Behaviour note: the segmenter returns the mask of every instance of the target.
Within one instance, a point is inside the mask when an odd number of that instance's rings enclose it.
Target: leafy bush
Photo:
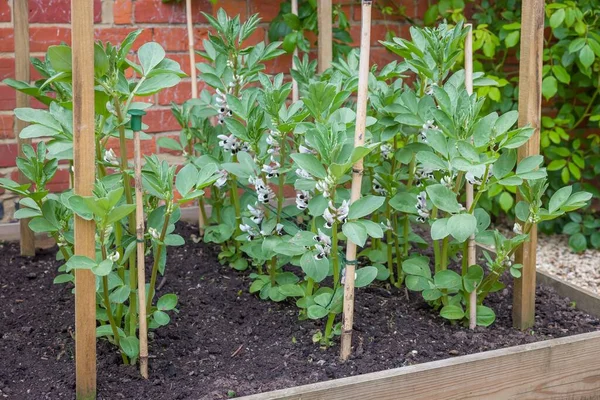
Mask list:
[[[567,184],[573,184],[594,194],[595,199],[600,199],[597,177],[600,172],[600,135],[585,128],[597,128],[600,115],[600,2],[596,0],[575,1],[559,0],[546,3],[546,27],[550,27],[545,39],[542,93],[547,103],[543,112],[541,135],[542,151],[548,164],[550,194]],[[498,81],[498,87],[480,88],[477,92],[490,98],[489,109],[505,112],[517,108],[518,71],[514,63],[514,57],[519,55],[521,3],[512,0],[473,2],[443,0],[434,3],[427,12],[425,22],[432,25],[436,20],[447,18],[456,21],[464,21],[466,13],[474,23],[474,50],[482,50],[476,54],[475,69]],[[547,232],[565,233],[578,236],[570,238],[571,249],[581,251],[589,246],[600,248],[599,239],[590,237],[594,228],[578,230],[567,228],[568,217],[540,224],[541,229]],[[515,187],[499,188],[488,195],[493,203],[486,203],[485,208],[495,213],[500,209],[508,211],[514,206]],[[583,218],[589,221],[599,220],[588,207]]]

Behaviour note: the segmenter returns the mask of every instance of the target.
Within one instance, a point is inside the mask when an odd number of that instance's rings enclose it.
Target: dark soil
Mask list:
[[[234,394],[238,396],[371,372],[597,330],[600,321],[573,308],[568,299],[560,298],[551,288],[540,286],[537,292],[537,314],[535,327],[523,333],[511,327],[511,287],[490,297],[487,303],[497,311],[498,317],[494,326],[470,331],[436,316],[418,294],[411,293],[408,301],[403,291],[389,290],[383,285],[357,290],[354,357],[344,365],[338,362],[338,346],[323,351],[311,341],[311,336],[325,324],[298,320],[294,304],[265,302],[248,293],[250,281],[247,275],[218,264],[215,247],[190,242],[187,246],[170,250],[168,262],[167,281],[158,294],[173,292],[179,296],[180,313],[173,315],[171,324],[156,331],[150,343],[150,378],[147,382],[140,379],[136,368],[122,365],[114,348],[101,339],[98,344],[98,399],[223,399]],[[0,396],[11,399],[74,399],[73,327],[74,323],[72,285],[52,285],[58,264],[54,259],[54,249],[41,252],[34,260],[20,257],[17,244],[7,243],[0,249]],[[195,230],[191,227],[181,227],[183,237],[189,237]]]

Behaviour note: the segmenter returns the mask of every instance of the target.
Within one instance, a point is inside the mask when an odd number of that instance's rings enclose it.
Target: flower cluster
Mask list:
[[[434,177],[433,170],[424,168],[420,168],[422,169],[416,169],[415,174],[415,184],[418,186],[422,186],[424,182],[423,181],[427,179],[434,179]]]
[[[253,227],[251,225],[245,224],[240,224],[239,228],[241,232],[246,233],[248,236],[248,241],[251,241],[258,236],[259,236],[259,232]]]
[[[439,128],[435,125],[433,120],[427,120],[425,124],[422,125],[422,129],[419,132],[420,138],[423,143],[428,143],[427,140],[427,132],[430,130],[439,130]]]
[[[380,148],[381,156],[385,159],[390,159],[393,155],[393,148],[389,144],[385,143],[380,146]]]
[[[336,221],[342,223],[346,221],[349,211],[349,203],[347,200],[343,200],[342,204],[337,208],[334,205],[332,201],[329,201],[328,208],[324,211],[323,216],[326,222],[324,227],[330,229]]]
[[[215,181],[214,185],[218,188],[222,188],[227,182],[229,174],[228,173],[226,170],[223,169],[218,172],[219,174],[219,178]]]
[[[254,223],[259,224],[261,223],[265,215],[264,210],[257,202],[254,207],[249,204],[247,207],[251,215],[251,219]]]
[[[330,254],[331,250],[331,238],[324,233],[318,228],[318,235],[314,236],[314,240],[318,242],[315,246],[315,248],[319,253],[315,255],[315,259],[320,260],[326,257]]]
[[[319,181],[318,181],[316,185],[316,190],[322,193],[325,198],[329,198],[332,188],[335,188],[335,182],[334,178],[329,175],[324,179]]]
[[[308,205],[308,203],[311,197],[309,192],[307,191],[297,191],[296,196],[296,206],[298,209],[303,210],[307,209]]]
[[[417,202],[415,206],[419,215],[416,220],[421,223],[427,222],[426,221],[428,217],[429,219],[430,214],[427,208],[427,195],[425,191],[421,191],[417,197]]]
[[[278,162],[274,162],[270,165],[266,165],[268,164],[263,165],[262,172],[265,172],[267,179],[271,179],[276,178],[279,176],[279,171],[280,165]]]
[[[375,178],[372,183],[372,188],[375,193],[382,196],[386,196],[388,195],[388,191],[382,186],[378,178],[380,177],[376,175]]]
[[[234,155],[238,153],[241,150],[247,149],[233,134],[227,135],[222,134],[217,136],[219,140],[219,146],[223,148],[224,151],[230,152]]]
[[[223,124],[226,117],[231,117],[233,114],[232,110],[228,107],[227,100],[227,93],[223,92],[217,88],[216,91],[216,102],[218,110],[218,123]]]
[[[256,177],[250,177],[249,182],[254,185],[259,202],[265,204],[274,198],[275,198],[275,194],[269,186],[264,182],[262,178]]]

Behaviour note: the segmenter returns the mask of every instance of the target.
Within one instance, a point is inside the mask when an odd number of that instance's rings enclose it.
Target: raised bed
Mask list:
[[[600,331],[517,346],[372,373],[242,397],[247,400],[286,399],[419,399],[423,398],[468,399],[498,398],[503,399],[589,399],[600,398],[600,366],[596,360],[600,350]],[[569,297],[576,307],[592,315],[600,317],[600,297],[538,271],[538,282],[553,288],[559,295]],[[0,236],[6,240],[15,238],[11,226],[1,226]],[[204,399],[213,399],[225,398],[225,392],[219,398],[212,393],[206,394],[199,385],[197,395]],[[110,386],[100,385],[101,396],[106,396],[117,381],[112,377]],[[139,387],[156,384],[154,379],[161,378],[156,371],[150,382],[140,382]],[[194,208],[184,213],[184,219],[193,220],[196,215]],[[231,358],[225,349],[223,360],[230,363],[243,361]],[[157,355],[156,363],[169,362],[164,355]],[[159,343],[154,343],[152,353],[159,351]],[[170,399],[169,392],[165,392],[161,399]],[[240,373],[238,383],[243,381],[245,374]],[[61,380],[67,381],[71,379],[68,373]],[[181,312],[186,313],[190,311],[184,307]],[[188,370],[178,371],[185,374]],[[141,392],[134,395],[143,396]],[[288,339],[282,336],[284,342]]]

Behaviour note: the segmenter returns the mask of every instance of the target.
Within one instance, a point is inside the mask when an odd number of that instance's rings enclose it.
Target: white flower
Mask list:
[[[108,149],[110,150],[105,150],[103,160],[107,163],[111,165],[117,166],[119,165],[119,161],[117,157],[112,148]]]
[[[251,216],[252,215],[251,219],[254,223],[259,224],[261,223],[264,218],[264,210],[259,206],[254,207],[249,204],[248,203],[247,207],[250,212]]]
[[[330,192],[335,182],[334,182],[333,178],[332,178],[328,175],[325,179],[318,181],[315,187],[317,191],[322,192],[322,193],[325,198],[329,198]]]
[[[345,199],[337,209],[331,201],[329,201],[328,208],[324,210],[323,217],[326,221],[325,226],[327,229],[331,228],[336,221],[341,223],[345,222],[349,212],[349,202]]]
[[[160,238],[160,234],[155,228],[151,227],[149,229],[148,227],[148,232],[152,238],[156,239],[154,240],[159,240]]]
[[[380,146],[380,150],[381,154],[384,159],[389,159],[393,154],[393,147],[386,143]]]
[[[331,238],[319,229],[318,230],[318,234],[313,239],[326,246],[331,246],[332,242],[331,243]]]
[[[277,162],[275,162],[274,165],[264,165],[262,169],[263,172],[265,172],[268,179],[272,179],[278,177],[279,175],[279,170],[280,164]]]
[[[253,227],[247,224],[240,224],[239,227],[240,231],[247,234],[248,236],[248,241],[252,241],[258,234]]]
[[[427,132],[430,130],[439,130],[439,129],[435,124],[433,120],[427,120],[425,124],[422,125],[422,129],[419,132],[421,141],[424,143],[428,143],[427,138]]]
[[[305,210],[308,206],[308,202],[310,199],[310,193],[307,191],[297,191],[296,196],[296,204],[297,208],[301,210]]]
[[[255,177],[250,177],[249,182],[255,186],[257,197],[260,202],[265,204],[269,202],[271,199],[275,198],[275,193],[271,189],[261,178]]]
[[[113,262],[117,262],[119,260],[120,256],[119,252],[117,251],[115,251],[115,252],[108,256],[108,259]]]
[[[419,186],[423,185],[423,181],[427,179],[434,179],[434,177],[433,170],[424,168],[420,168],[422,169],[416,169],[415,172],[415,183],[418,187]]]
[[[429,95],[433,95],[434,87],[438,85],[436,83],[432,83],[431,85],[426,88],[425,93],[425,94]]]
[[[282,235],[282,230],[283,232],[284,225],[280,223],[278,223],[275,228],[275,233],[278,235]]]
[[[482,182],[480,178],[476,177],[472,172],[467,172],[465,175],[466,180],[472,185],[481,185]]]
[[[417,221],[421,222],[421,223],[425,222],[427,218],[429,218],[430,214],[427,208],[427,194],[425,191],[421,191],[417,197],[417,202],[415,206],[419,215],[419,217],[417,217]]]
[[[220,177],[214,183],[217,188],[221,188],[227,183],[228,177],[228,173],[225,169],[219,171],[219,173]]]
[[[517,222],[516,221],[513,227],[513,231],[514,233],[519,235],[523,233],[521,224]]]
[[[325,222],[325,227],[329,229],[330,228],[332,227],[335,220],[335,216],[332,213],[329,208],[326,208],[323,214],[323,218],[325,219],[326,223]]]
[[[240,149],[240,143],[238,139],[232,134],[228,136],[223,134],[217,136],[218,140],[219,138],[220,140],[218,145],[224,149],[224,151],[228,151],[232,153],[232,154],[236,154]]]
[[[380,195],[385,196],[389,193],[387,191],[377,180],[373,180],[372,187],[373,191],[377,194]]]
[[[297,168],[295,171],[296,175],[301,178],[305,179],[309,179],[312,180],[313,178],[307,171],[301,168]]]
[[[339,222],[344,222],[346,219],[348,215],[349,211],[349,203],[347,200],[343,200],[342,204],[340,206],[337,210],[337,218]],[[331,201],[330,203],[329,202],[330,206],[332,205]]]
[[[454,187],[454,183],[453,179],[450,175],[446,175],[441,179],[440,183],[448,188],[453,189]]]

